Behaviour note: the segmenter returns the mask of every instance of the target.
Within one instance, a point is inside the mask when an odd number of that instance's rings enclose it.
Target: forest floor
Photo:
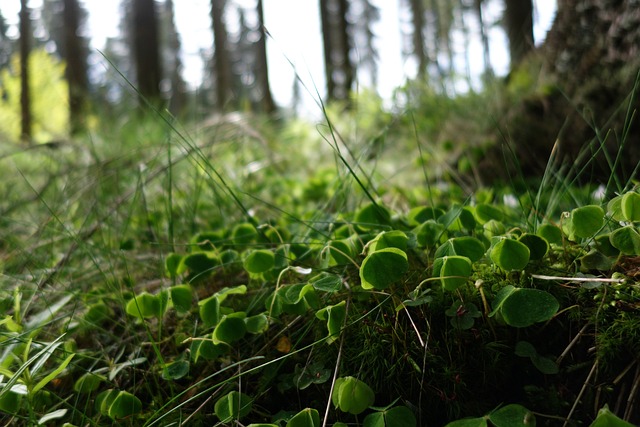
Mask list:
[[[320,125],[294,120],[274,122],[235,114],[187,130],[160,117],[122,119],[75,141],[31,150],[3,147],[0,187],[0,419],[3,425],[130,426],[175,425],[334,426],[627,426],[640,423],[640,194],[632,181],[610,180],[577,186],[575,169],[485,186],[474,179],[474,158],[482,156],[481,148],[471,147],[472,157],[452,140],[429,141],[440,119],[435,116],[385,112],[378,104],[362,103],[356,113],[330,109]]]

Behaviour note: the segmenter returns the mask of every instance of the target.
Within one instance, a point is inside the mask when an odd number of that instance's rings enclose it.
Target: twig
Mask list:
[[[533,274],[531,274],[531,277],[542,280],[559,280],[577,282],[592,282],[615,283],[625,283],[625,279],[604,278],[600,278],[572,277],[552,276]]]
[[[629,421],[633,412],[635,396],[637,392],[640,385],[640,364],[636,369],[635,379],[627,400],[627,405],[623,419],[626,421]]]
[[[572,415],[576,408],[584,393],[585,392],[591,378],[595,372],[598,365],[598,360],[596,360],[593,365],[579,393],[578,394],[570,411],[566,418],[565,422],[563,425],[563,427],[567,426],[572,416]]]
[[[572,340],[565,349],[562,353],[556,360],[556,365],[560,365],[561,362],[571,349],[577,342],[582,335],[583,335],[590,324],[586,323],[581,329]]]

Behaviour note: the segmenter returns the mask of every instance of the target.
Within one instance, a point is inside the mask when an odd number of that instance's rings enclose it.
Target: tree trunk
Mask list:
[[[262,110],[269,115],[276,111],[276,106],[271,93],[268,72],[268,66],[266,50],[266,30],[264,26],[264,16],[263,1],[259,0],[257,2],[257,9],[259,21],[259,38],[256,44],[256,58],[255,62],[257,83],[261,94],[261,100]]]
[[[511,64],[512,69],[519,64],[526,55],[532,50],[534,45],[533,38],[533,7],[532,0],[505,0],[504,22],[509,44],[509,48]]]
[[[214,73],[216,81],[217,108],[222,111],[228,109],[232,100],[232,77],[231,62],[228,49],[228,33],[224,19],[224,12],[226,4],[226,0],[211,0],[211,14],[214,37]]]
[[[409,0],[411,11],[412,26],[413,31],[412,35],[413,53],[418,61],[417,76],[421,79],[425,79],[428,65],[428,59],[426,51],[426,45],[424,36],[425,22],[425,15],[424,4],[422,0]]]
[[[20,52],[21,94],[20,98],[21,112],[21,139],[26,142],[30,142],[32,137],[32,128],[31,105],[29,80],[30,81],[29,59],[31,40],[31,36],[30,14],[26,0],[21,0],[21,8],[19,14],[20,44]]]
[[[63,23],[65,50],[66,68],[65,72],[69,88],[69,117],[71,130],[71,134],[75,134],[83,130],[85,127],[84,119],[86,95],[88,91],[88,87],[86,63],[86,52],[82,44],[82,40],[79,36],[80,20],[80,8],[77,0],[63,0]]]
[[[503,134],[508,134],[516,149],[523,174],[540,176],[547,166],[550,156],[554,161],[552,167],[570,169],[576,174],[581,171],[580,181],[594,180],[607,184],[611,178],[617,184],[617,192],[633,178],[637,179],[640,160],[640,129],[637,118],[631,119],[631,113],[640,109],[636,88],[640,59],[638,52],[640,41],[640,11],[632,0],[563,0],[558,3],[557,14],[545,41],[535,54],[542,60],[543,72],[539,78],[544,88],[527,96],[504,115]],[[497,171],[496,164],[485,170]]]
[[[483,48],[484,77],[489,78],[494,75],[490,59],[490,47],[489,40],[485,26],[482,9],[482,5],[484,0],[474,0],[474,4],[476,16],[478,21],[481,40]]]
[[[136,70],[138,90],[141,97],[153,104],[158,104],[161,100],[160,84],[161,78],[156,7],[155,0],[133,0],[132,7],[132,28],[134,61]]]
[[[332,101],[348,101],[354,78],[354,67],[350,59],[351,41],[347,17],[348,9],[348,0],[320,0],[320,11],[324,49],[325,69],[327,84],[327,100]]]

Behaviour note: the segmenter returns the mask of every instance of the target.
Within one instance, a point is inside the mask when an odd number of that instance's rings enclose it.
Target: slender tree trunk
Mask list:
[[[327,99],[347,101],[352,87],[355,73],[350,57],[351,43],[347,18],[348,6],[348,0],[319,0],[324,49],[325,71],[327,83]]]
[[[268,66],[266,50],[266,30],[264,26],[264,16],[263,1],[259,0],[257,2],[257,9],[259,21],[259,32],[260,36],[256,46],[256,75],[261,94],[261,100],[262,110],[267,113],[270,114],[276,111],[276,106],[271,93],[268,72]]]
[[[78,36],[80,24],[80,8],[77,0],[63,0],[63,4],[64,8],[63,13],[63,25],[66,60],[66,76],[69,88],[69,117],[71,129],[71,134],[75,134],[85,129],[84,116],[86,94],[88,90],[88,86],[86,66],[86,54],[82,45],[81,38]]]
[[[488,78],[492,77],[494,74],[491,63],[490,58],[490,46],[488,37],[485,26],[482,9],[482,5],[485,0],[474,0],[475,10],[479,26],[480,35],[483,48],[484,75]]]
[[[533,5],[532,0],[505,0],[505,10],[504,19],[506,31],[509,42],[509,49],[512,69],[519,64],[522,60],[533,48]]]
[[[21,7],[19,15],[20,41],[20,62],[21,84],[21,94],[20,98],[21,112],[21,139],[26,142],[30,142],[32,135],[32,128],[31,105],[29,80],[30,80],[29,58],[31,37],[30,13],[28,7],[28,0],[21,0]]]
[[[211,14],[214,37],[214,73],[216,81],[217,109],[222,110],[228,109],[232,98],[232,78],[231,63],[228,50],[228,33],[224,19],[224,12],[226,4],[226,0],[211,0]]]
[[[426,51],[426,45],[424,37],[425,19],[424,15],[425,13],[423,0],[409,0],[411,11],[411,15],[413,31],[412,37],[413,45],[413,52],[418,62],[417,77],[423,80],[426,76],[428,63],[428,59]]]
[[[135,65],[136,69],[138,90],[143,98],[155,104],[160,102],[161,98],[160,86],[161,76],[161,70],[159,56],[159,50],[156,7],[155,0],[133,0],[132,21],[133,47]]]

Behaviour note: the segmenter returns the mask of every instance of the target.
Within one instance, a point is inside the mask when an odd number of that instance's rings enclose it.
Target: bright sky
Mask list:
[[[319,93],[324,94],[324,68],[318,6],[318,0],[264,0],[265,24],[272,36],[268,43],[268,56],[272,89],[276,102],[284,106],[290,103],[294,77],[293,64],[301,78],[313,93],[317,86]],[[399,8],[399,0],[372,0],[381,9],[381,19],[374,29],[379,56],[378,71],[378,93],[387,99],[394,89],[402,84],[407,76],[415,75],[415,63],[402,59]],[[174,4],[177,28],[181,35],[185,78],[188,82],[197,83],[202,79],[203,66],[200,54],[200,49],[210,49],[213,44],[209,12],[210,0],[175,0]],[[88,26],[93,37],[92,47],[102,50],[106,37],[117,36],[118,17],[120,0],[82,0],[89,13]],[[495,71],[500,75],[505,73],[508,67],[508,57],[504,32],[496,26],[489,33],[491,48],[491,61]],[[536,0],[535,36],[536,43],[542,40],[554,17],[556,0]],[[13,24],[13,34],[18,34],[15,26],[19,9],[19,2],[15,0],[0,0],[0,8],[8,23]],[[476,36],[468,53],[472,67],[477,68],[478,73],[482,71],[482,48]],[[485,5],[485,22],[497,21],[502,12],[502,1],[490,0]],[[458,61],[463,63],[464,47],[462,37],[454,37],[457,45],[454,49],[459,52]],[[472,32],[478,32],[474,21],[468,19],[467,24]],[[304,103],[314,109],[312,100],[316,96],[308,95]],[[39,7],[42,0],[30,0],[29,5],[33,8]],[[251,0],[235,0],[241,4],[253,5]]]

